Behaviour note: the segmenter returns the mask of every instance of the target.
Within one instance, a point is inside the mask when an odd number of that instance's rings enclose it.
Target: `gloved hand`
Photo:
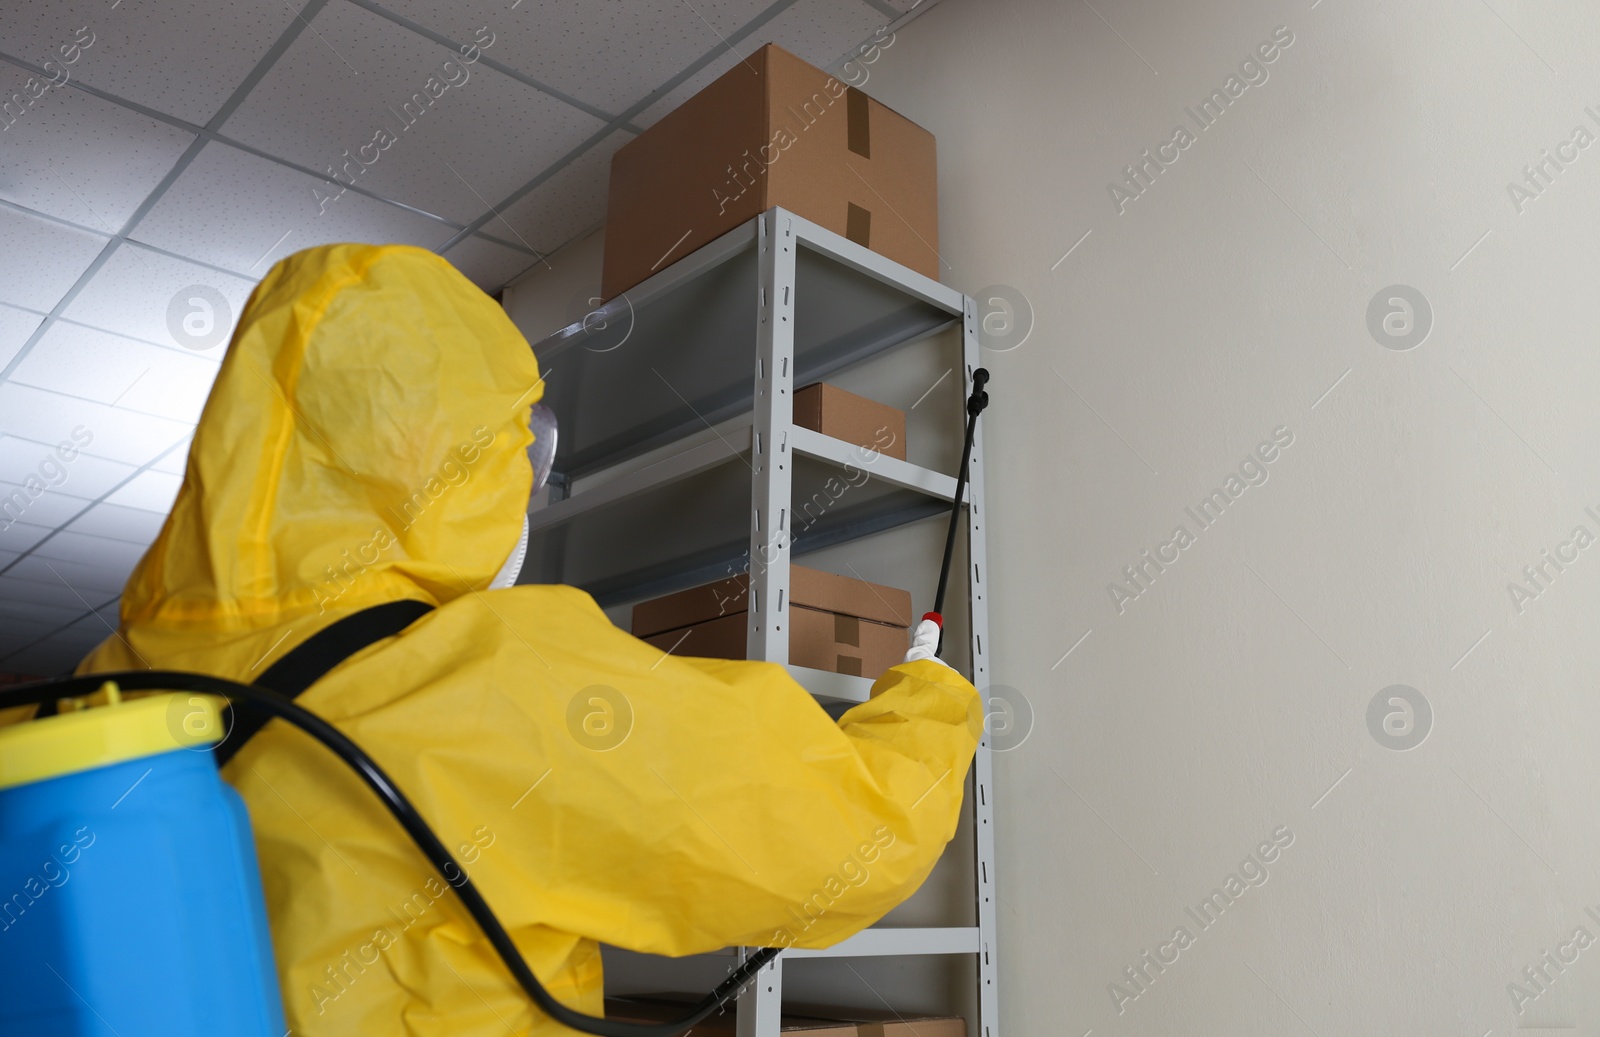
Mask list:
[[[938,622],[930,618],[923,618],[914,629],[910,648],[906,654],[904,661],[909,662],[921,660],[931,660],[947,667],[949,665],[938,657],[937,653],[941,632],[941,628]]]

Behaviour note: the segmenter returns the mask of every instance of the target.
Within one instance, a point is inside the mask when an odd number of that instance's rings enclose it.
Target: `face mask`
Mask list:
[[[536,438],[529,448],[529,455],[534,471],[532,496],[536,496],[544,487],[552,471],[557,441],[557,421],[553,412],[543,404],[537,404],[530,411],[530,428]],[[489,589],[503,589],[515,585],[526,554],[530,534],[528,518],[524,515],[521,538],[492,582]]]

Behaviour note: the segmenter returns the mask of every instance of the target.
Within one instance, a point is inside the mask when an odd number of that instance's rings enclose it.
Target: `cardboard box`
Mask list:
[[[909,592],[800,566],[792,566],[789,608],[790,664],[872,678],[902,661],[909,644],[911,601]],[[638,604],[633,609],[631,627],[633,635],[676,655],[734,659],[747,658],[748,574],[739,575]]]
[[[605,1017],[610,1020],[644,1023],[663,1023],[682,1018],[700,998],[681,994],[654,994],[642,996],[606,997],[604,1001]],[[681,1037],[731,1037],[736,1031],[734,1011],[730,1008],[727,1012],[713,1015],[685,1032]]]
[[[601,294],[608,300],[759,213],[778,205],[931,278],[939,279],[935,140],[931,134],[889,108],[781,48],[767,44],[614,153],[611,163]]]
[[[966,1021],[960,1017],[834,1007],[822,1005],[788,1005],[780,1017],[780,1031],[802,1037],[967,1037]],[[681,1018],[700,998],[674,993],[609,998],[605,1000],[606,1019],[659,1023]],[[686,1037],[720,1037],[736,1032],[735,1017],[731,1011],[712,1016],[688,1031]]]
[[[906,419],[903,411],[825,383],[814,383],[795,391],[793,398],[793,420],[795,424],[885,455],[902,460],[906,459]]]
[[[779,1025],[783,1031],[797,1030],[804,1031],[804,1037],[967,1037],[968,1029],[965,1019],[959,1016],[929,1015],[909,1012],[901,1013],[885,1009],[865,1009],[790,1003],[785,1005],[785,1021]]]

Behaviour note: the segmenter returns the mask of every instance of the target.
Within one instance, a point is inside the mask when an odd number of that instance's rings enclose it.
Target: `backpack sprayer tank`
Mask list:
[[[285,1028],[253,838],[242,798],[220,778],[209,748],[224,736],[220,698],[188,694],[160,694],[124,701],[115,683],[105,683],[103,705],[65,699],[60,714],[0,728],[0,951],[0,1034],[87,1034],[108,1031],[127,1037],[282,1037]]]

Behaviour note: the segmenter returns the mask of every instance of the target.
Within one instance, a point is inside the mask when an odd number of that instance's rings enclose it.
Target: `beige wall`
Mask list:
[[[1031,702],[1037,721],[1026,742],[996,757],[1005,1034],[1481,1034],[1542,1026],[1600,1033],[1600,948],[1567,944],[1579,926],[1599,941],[1600,823],[1599,549],[1577,544],[1600,534],[1594,230],[1600,223],[1600,149],[1566,146],[1600,130],[1600,13],[1573,0],[1541,5],[1356,2],[1187,4],[1154,0],[947,0],[902,31],[869,69],[865,89],[939,136],[944,280],[968,292],[1008,284],[1031,300],[1037,323],[1020,347],[988,355],[994,403],[987,422],[994,673]],[[573,248],[507,298],[531,335],[555,330],[580,283],[598,279],[598,236]],[[1369,703],[1391,685],[1414,687],[1433,713],[1423,742],[1407,752],[1386,748],[1368,726]],[[1392,284],[1416,288],[1433,310],[1428,337],[1409,350],[1379,344]],[[1184,125],[1192,138],[1139,196],[1120,204],[1107,188]],[[1169,562],[1121,609],[1107,588],[1165,543]],[[1572,156],[1532,200],[1507,192],[1542,151]],[[1184,110],[1229,84],[1240,96],[1203,131]],[[1236,899],[1205,929],[1188,913],[1234,874]],[[1578,956],[1542,992],[1522,975],[1545,952]],[[1238,494],[1208,529],[1185,512],[1217,488]],[[1139,991],[1122,973],[1163,948],[1170,961]],[[1519,603],[1508,588],[1539,563],[1543,591]],[[1282,26],[1272,61],[1239,69]]]
[[[1600,906],[1600,656],[1600,549],[1569,541],[1577,525],[1600,537],[1594,238],[1600,222],[1600,148],[1572,149],[1540,196],[1519,205],[1507,188],[1542,151],[1600,129],[1600,11],[1572,0],[1549,3],[1180,3],[1155,0],[948,0],[899,33],[864,88],[939,136],[944,279],[970,293],[997,282],[1021,289],[1037,311],[1035,330],[1018,349],[994,354],[988,456],[995,675],[1030,699],[1038,720],[1029,740],[997,758],[1004,1028],[1008,1034],[1481,1034],[1543,1025],[1600,1034],[1600,941],[1538,991],[1521,973],[1583,928],[1598,940]],[[1395,282],[1416,287],[1433,308],[1430,335],[1409,351],[1382,347],[1368,329],[1368,301]],[[1368,729],[1368,702],[1395,684],[1415,687],[1434,712],[1428,737],[1410,752],[1386,749]],[[1282,825],[1294,840],[1207,930],[1186,915]],[[1294,437],[1207,530],[1185,514],[1281,426]],[[1180,125],[1195,139],[1120,213],[1106,185]],[[1106,587],[1182,524],[1195,539],[1120,613]],[[1108,985],[1182,926],[1195,940],[1120,1012]],[[1519,609],[1508,587],[1547,550],[1577,557]],[[1232,75],[1255,80],[1209,130],[1184,113]],[[1281,25],[1294,37],[1263,70],[1238,66]],[[1530,998],[1516,1015],[1506,985],[1520,980]]]

